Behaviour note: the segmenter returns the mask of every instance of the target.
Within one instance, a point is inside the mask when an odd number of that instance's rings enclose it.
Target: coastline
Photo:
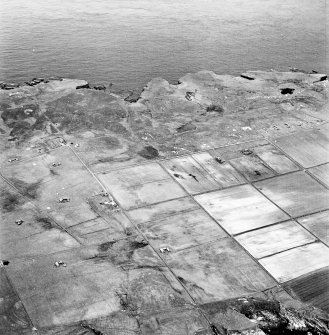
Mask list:
[[[87,81],[58,78],[35,78],[26,84],[1,84],[4,89],[0,89],[2,114],[0,127],[3,140],[7,138],[5,145],[26,145],[27,138],[36,142],[43,137],[64,135],[81,144],[85,143],[94,149],[95,160],[88,158],[90,166],[108,161],[119,167],[145,159],[140,153],[147,147],[154,148],[153,153],[147,153],[143,156],[169,157],[176,154],[183,154],[264,137],[276,138],[295,131],[317,127],[329,119],[326,111],[328,90],[326,74],[297,72],[294,68],[292,72],[279,72],[249,71],[237,77],[228,75],[218,75],[210,71],[203,71],[193,74],[188,74],[178,80],[176,84],[171,84],[160,78],[153,79],[141,91],[130,91],[118,90],[111,85],[90,85]],[[99,136],[106,136],[111,144],[113,153],[109,156],[96,146],[104,147],[104,143],[96,144]],[[65,102],[66,96],[70,98],[69,105]],[[62,106],[66,111],[61,111],[56,105]],[[206,143],[202,143],[206,137]]]

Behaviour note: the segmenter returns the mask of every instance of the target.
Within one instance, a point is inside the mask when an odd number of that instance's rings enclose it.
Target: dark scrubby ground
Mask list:
[[[141,156],[147,159],[151,159],[156,158],[159,156],[159,153],[157,149],[151,146],[146,146],[139,152],[137,153]]]
[[[128,131],[120,123],[126,116],[125,110],[118,104],[114,98],[107,93],[103,92],[94,92],[86,92],[83,94],[72,93],[64,97],[54,101],[48,104],[45,116],[52,122],[60,125],[59,129],[63,131],[64,130],[69,133],[74,133],[78,128],[82,131],[91,130],[97,130],[104,131],[109,128],[113,131],[118,126],[118,130],[113,132],[121,133]]]
[[[14,178],[12,178],[11,181],[14,186],[21,191],[24,196],[27,196],[33,199],[36,199],[38,195],[38,191],[40,184],[40,182],[31,183],[27,183],[22,180]]]
[[[54,226],[53,222],[48,218],[46,217],[40,216],[36,218],[36,221],[41,224],[41,225],[45,230],[49,230],[53,228]]]
[[[4,211],[9,211],[7,212],[14,211],[21,203],[21,197],[18,195],[5,190],[2,190],[0,196],[1,202],[1,206]]]

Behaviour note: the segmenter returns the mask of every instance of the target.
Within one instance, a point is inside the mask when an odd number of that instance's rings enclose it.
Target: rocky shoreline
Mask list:
[[[118,90],[111,85],[90,85],[87,81],[58,78],[36,78],[23,85],[2,83],[0,93],[1,104],[0,133],[8,138],[1,146],[7,148],[9,144],[26,146],[28,140],[37,141],[45,136],[58,136],[55,134],[64,134],[73,140],[93,148],[95,157],[87,157],[90,165],[101,165],[109,161],[119,166],[131,162],[139,162],[145,152],[147,157],[163,157],[197,151],[261,137],[276,137],[298,130],[316,127],[328,119],[327,110],[328,83],[326,74],[295,72],[278,72],[250,71],[238,77],[227,75],[218,75],[210,71],[203,71],[193,74],[186,74],[175,86],[160,78],[150,81],[142,91],[133,92]],[[110,145],[104,153],[105,138]]]

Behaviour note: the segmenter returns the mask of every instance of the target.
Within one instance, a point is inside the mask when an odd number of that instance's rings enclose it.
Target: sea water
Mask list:
[[[221,73],[239,74],[247,70],[287,70],[290,66],[310,71],[327,72],[326,45],[326,21],[327,15],[326,0],[151,0],[0,0],[0,81],[18,82],[28,80],[34,77],[55,76],[86,79],[92,83],[111,83],[130,89],[143,87],[150,79],[160,76],[170,81],[176,80],[184,74],[205,69]]]

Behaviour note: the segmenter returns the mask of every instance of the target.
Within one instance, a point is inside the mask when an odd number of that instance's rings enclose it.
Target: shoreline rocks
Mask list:
[[[7,83],[1,82],[0,85],[0,89],[5,90],[11,90],[17,88],[21,86],[20,84],[12,83]]]

